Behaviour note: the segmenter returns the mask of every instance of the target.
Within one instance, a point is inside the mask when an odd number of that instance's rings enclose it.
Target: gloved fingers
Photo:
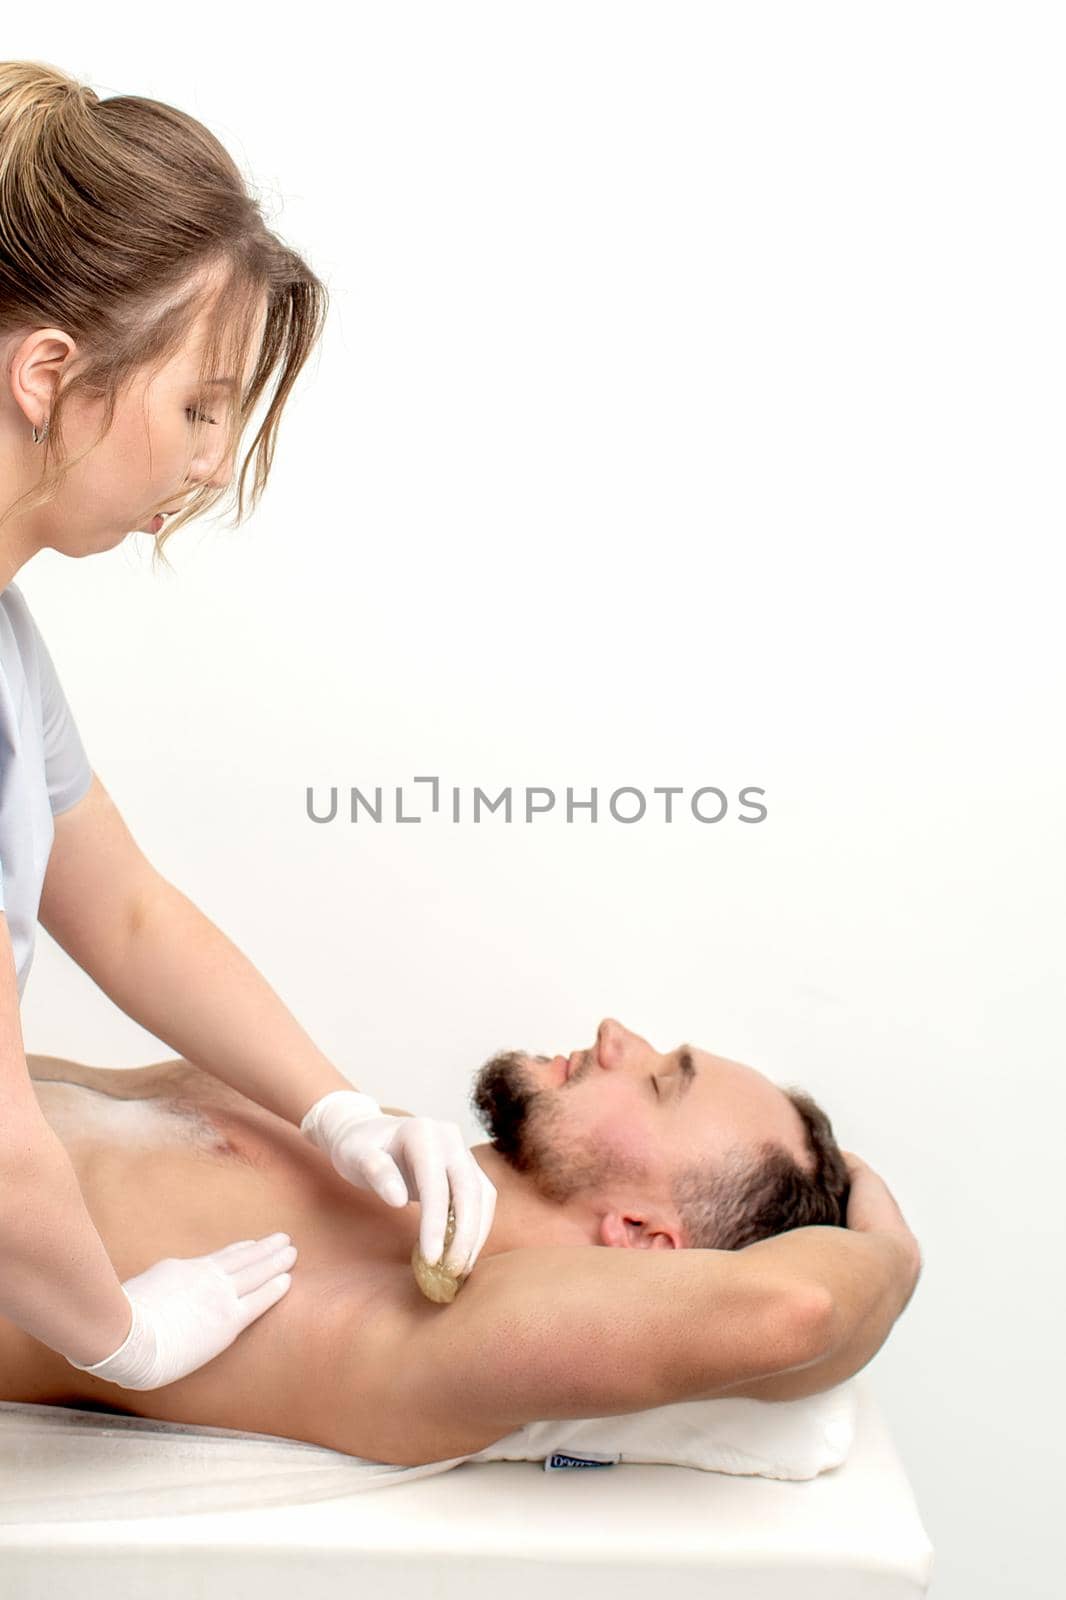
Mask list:
[[[358,1164],[367,1185],[379,1198],[395,1208],[401,1208],[409,1203],[408,1187],[396,1162],[383,1152],[378,1151],[362,1157]]]
[[[230,1281],[238,1296],[243,1297],[258,1289],[272,1277],[289,1271],[295,1262],[298,1254],[296,1247],[291,1244],[255,1257],[252,1261],[229,1270]]]
[[[282,1231],[256,1240],[246,1240],[234,1242],[211,1253],[209,1258],[230,1271],[243,1267],[263,1254],[268,1254],[290,1243],[290,1236]]]
[[[403,1152],[406,1163],[412,1174],[421,1209],[419,1248],[426,1262],[437,1263],[443,1256],[449,1206],[455,1209],[457,1239],[464,1231],[473,1241],[480,1218],[480,1193],[475,1196],[476,1217],[472,1220],[469,1215],[474,1186],[469,1175],[470,1156],[465,1147],[462,1131],[457,1123],[428,1119],[410,1119],[412,1125],[404,1140]]]
[[[382,1118],[365,1120],[339,1136],[331,1150],[331,1157],[334,1167],[346,1180],[375,1194],[386,1203],[396,1207],[406,1206],[409,1198],[406,1178],[393,1156],[367,1136],[372,1127],[375,1136],[383,1124],[400,1119]]]
[[[496,1188],[477,1163],[472,1154],[467,1150],[468,1163],[457,1175],[461,1187],[458,1202],[455,1197],[455,1180],[453,1179],[453,1206],[456,1216],[456,1233],[444,1264],[445,1270],[466,1276],[472,1270],[490,1234],[493,1224],[497,1198]],[[468,1239],[473,1239],[472,1245],[467,1243]]]
[[[291,1274],[285,1272],[270,1278],[260,1287],[241,1297],[239,1311],[241,1331],[246,1328],[267,1310],[283,1298],[290,1288],[292,1280]]]

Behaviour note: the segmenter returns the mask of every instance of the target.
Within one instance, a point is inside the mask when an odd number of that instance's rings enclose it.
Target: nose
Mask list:
[[[593,1054],[600,1066],[608,1069],[617,1068],[623,1056],[627,1031],[617,1020],[611,1017],[605,1017],[599,1025],[596,1036],[596,1043]]]
[[[228,452],[204,480],[210,488],[224,490],[228,487],[233,477],[232,459]]]
[[[191,476],[195,483],[214,489],[225,490],[232,480],[236,440],[218,455],[207,454],[194,464],[194,469]],[[212,433],[216,430],[206,430]]]

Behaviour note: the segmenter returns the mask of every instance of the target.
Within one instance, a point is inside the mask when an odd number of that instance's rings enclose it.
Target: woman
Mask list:
[[[88,761],[49,654],[13,576],[46,546],[76,558],[114,547],[131,528],[165,538],[216,503],[231,480],[233,454],[259,399],[274,387],[238,482],[238,517],[253,452],[255,506],[268,477],[282,407],[323,326],[328,296],[306,264],[270,232],[228,153],[202,125],[168,105],[127,95],[106,100],[44,63],[0,62],[0,1022],[0,1175],[8,1202],[0,1210],[0,1312],[77,1368],[129,1389],[159,1388],[211,1361],[288,1291],[296,1250],[285,1233],[226,1243],[206,1256],[162,1260],[121,1284],[86,1209],[70,1160],[40,1113],[29,1079],[19,1017],[37,919],[130,1016],[226,1084],[297,1125],[348,1182],[395,1206],[421,1204],[420,1249],[429,1262],[441,1259],[450,1201],[456,1226],[445,1268],[470,1271],[491,1229],[497,1193],[465,1147],[458,1124],[393,1113],[357,1090],[312,1042],[248,960],[142,856]]]

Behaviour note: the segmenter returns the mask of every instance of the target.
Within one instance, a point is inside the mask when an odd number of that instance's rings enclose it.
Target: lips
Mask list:
[[[571,1053],[569,1057],[558,1055],[551,1060],[552,1069],[561,1069],[560,1083],[568,1082],[583,1059],[583,1053],[579,1050]]]

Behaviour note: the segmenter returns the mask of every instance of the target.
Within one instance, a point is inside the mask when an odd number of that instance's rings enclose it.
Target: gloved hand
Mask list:
[[[296,1249],[283,1232],[255,1241],[242,1241],[197,1258],[165,1258],[121,1284],[132,1307],[132,1324],[124,1342],[111,1356],[87,1366],[66,1357],[72,1366],[131,1390],[153,1389],[171,1383],[202,1366],[226,1349],[240,1333],[288,1292]]]
[[[414,1198],[421,1206],[419,1249],[427,1262],[438,1263],[442,1257],[449,1202],[455,1211],[456,1227],[445,1267],[457,1273],[470,1273],[491,1231],[498,1193],[465,1144],[457,1122],[386,1114],[372,1097],[355,1090],[334,1090],[313,1104],[301,1122],[301,1131],[330,1158],[335,1169],[355,1187],[375,1193],[388,1204],[401,1208]]]

